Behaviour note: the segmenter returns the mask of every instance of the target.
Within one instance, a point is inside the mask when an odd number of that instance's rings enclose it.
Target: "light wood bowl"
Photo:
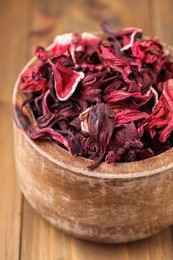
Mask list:
[[[114,165],[109,165],[103,162],[96,170],[90,170],[86,167],[92,162],[90,160],[79,157],[72,157],[69,152],[50,141],[32,141],[22,129],[26,124],[27,120],[34,124],[34,120],[28,107],[25,108],[25,117],[21,117],[18,108],[24,100],[24,95],[19,92],[20,76],[15,84],[13,96],[14,116],[14,142],[16,166],[19,184],[23,194],[36,211],[56,227],[61,230],[76,237],[92,241],[108,243],[117,243],[131,241],[145,238],[152,235],[173,224],[173,148],[155,157],[137,162],[123,163],[118,163]],[[25,66],[24,70],[34,62],[34,58]]]

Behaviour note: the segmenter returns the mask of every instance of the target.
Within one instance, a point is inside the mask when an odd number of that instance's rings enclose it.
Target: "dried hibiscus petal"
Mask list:
[[[34,68],[29,68],[25,71],[22,73],[21,77],[21,81],[20,90],[25,93],[31,93],[39,91],[45,92],[46,88],[47,90],[48,88],[47,82],[43,79],[41,79],[38,81],[34,79],[33,75],[38,73],[38,70],[39,68],[35,66]]]
[[[132,54],[134,57],[142,59],[144,63],[151,64],[158,63],[158,62],[163,55],[163,48],[161,44],[159,43],[157,39],[149,39],[151,40],[147,40],[140,42],[134,42],[134,44],[132,46]]]
[[[139,108],[144,105],[151,99],[152,95],[153,95],[151,91],[149,90],[144,94],[143,94],[139,92],[129,92],[122,90],[115,90],[105,95],[104,98],[105,103],[106,103],[112,108],[125,108],[129,107],[131,109],[135,109]]]
[[[130,81],[128,77],[131,72],[131,69],[129,64],[125,57],[122,57],[113,52],[113,51],[110,46],[111,45],[103,46],[105,45],[101,45],[99,51],[99,55],[103,58],[105,65],[113,69],[114,71],[119,72],[122,74],[122,78],[127,82],[131,82]]]
[[[72,43],[76,41],[76,34],[70,33],[66,33],[68,34],[59,35],[55,37],[53,44],[49,47],[51,51],[51,54],[54,56],[58,54],[62,54],[68,51],[69,48]]]
[[[115,127],[112,137],[108,146],[108,152],[105,159],[107,163],[111,163],[122,160],[123,156],[132,149],[141,149],[143,146],[143,144],[140,139],[140,135],[134,123],[135,122],[131,122],[126,124]]]
[[[125,109],[116,113],[116,125],[121,125],[134,121],[145,119],[146,119],[150,116],[145,112],[143,112],[136,110]]]
[[[115,50],[120,54],[120,52],[127,50],[132,47],[133,44],[137,38],[141,38],[142,36],[142,30],[138,28],[131,27],[127,28],[124,28],[124,29],[120,31],[116,31],[112,30],[106,22],[105,21],[102,25],[103,30],[114,43]]]
[[[79,155],[80,153],[80,146],[77,141],[73,134],[71,132],[67,131],[57,131],[50,128],[47,128],[45,127],[32,132],[28,132],[28,135],[33,139],[41,138],[46,139],[52,139],[56,141],[61,144],[62,144],[70,151],[72,155]]]
[[[58,63],[54,64],[50,59],[49,62],[51,66],[54,77],[54,81],[56,94],[59,100],[64,101],[68,99],[73,93],[75,91],[78,84],[84,77],[84,73],[82,72],[77,72],[70,69],[66,67],[60,65],[60,63]]]
[[[137,28],[132,28],[133,31],[130,35],[130,40],[127,36],[124,40],[123,38],[123,45],[124,45],[121,49],[121,51],[124,51],[129,49],[133,46],[133,42],[134,43],[136,38],[141,38],[142,34],[142,30]],[[126,28],[126,34],[128,29],[129,32],[130,30],[130,28],[128,28],[127,30]]]
[[[158,133],[159,135],[159,140],[162,142],[166,142],[166,141],[170,134],[173,130],[173,79],[171,79],[164,83],[163,90],[163,92],[159,100],[157,105],[149,117],[145,122],[144,120],[143,124],[150,133],[152,138]]]
[[[88,116],[88,132],[91,137],[93,140],[97,145],[96,155],[96,159],[94,163],[90,166],[90,168],[94,168],[98,166],[102,160],[104,156],[112,134],[114,129],[115,121],[115,112],[112,110],[106,105],[102,103],[92,107],[89,111]]]
[[[82,131],[89,132],[88,123],[88,114],[91,109],[91,107],[88,108],[79,115],[79,118],[81,123],[81,127]]]

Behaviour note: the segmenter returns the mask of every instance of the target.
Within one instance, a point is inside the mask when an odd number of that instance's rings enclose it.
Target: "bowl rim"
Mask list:
[[[71,155],[69,152],[52,141],[48,140],[33,140],[29,138],[27,134],[18,127],[16,122],[17,118],[17,115],[14,110],[15,104],[16,104],[19,87],[21,74],[37,60],[36,56],[33,56],[26,64],[23,68],[19,74],[14,86],[12,97],[13,111],[13,116],[17,129],[30,145],[39,153],[44,157],[63,168],[67,168],[68,164],[68,171],[69,171],[78,175],[83,175],[94,178],[105,179],[131,179],[145,177],[150,176],[168,171],[173,167],[173,160],[170,159],[173,157],[173,147],[166,151],[158,155],[143,160],[131,162],[121,162],[110,164],[103,162],[94,170],[87,168],[87,166],[93,162],[93,160],[78,156],[76,157]],[[171,46],[165,45],[169,48],[172,49]],[[49,49],[50,46],[45,49]]]

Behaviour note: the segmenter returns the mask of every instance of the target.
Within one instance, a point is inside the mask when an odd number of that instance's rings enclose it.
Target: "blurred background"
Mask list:
[[[35,213],[23,197],[17,184],[15,170],[13,154],[12,115],[12,104],[11,99],[14,83],[20,71],[26,62],[33,56],[36,45],[48,46],[56,35],[67,32],[100,31],[100,22],[107,21],[112,29],[118,30],[124,27],[138,27],[143,29],[144,34],[151,36],[157,36],[168,44],[173,45],[173,17],[172,13],[173,7],[173,0],[167,0],[77,0],[0,0],[0,259],[41,259],[56,259],[60,260],[67,259],[89,260],[98,259],[120,259],[141,260],[139,259],[157,260],[162,259],[169,260],[173,259],[172,242],[173,235],[170,228],[155,236],[146,240],[123,245],[109,246],[99,245],[77,240],[67,236],[55,230]]]

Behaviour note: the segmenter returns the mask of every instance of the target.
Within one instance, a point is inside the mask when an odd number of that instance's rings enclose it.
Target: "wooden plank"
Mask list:
[[[41,260],[51,259],[84,260],[88,259],[95,260],[99,259],[100,260],[110,259],[111,260],[115,259],[118,260],[147,260],[172,260],[172,256],[171,234],[170,229],[167,229],[161,233],[150,238],[135,242],[125,244],[113,245],[107,245],[88,242],[73,238],[55,229],[38,215],[30,206],[25,200],[24,213],[25,214],[23,226],[24,230],[22,242],[22,258],[20,259],[32,260],[36,259]]]
[[[21,259],[30,260],[38,259],[39,260],[44,260],[51,259],[49,260],[58,259],[72,259],[71,257],[70,242],[71,238],[56,230],[52,226],[46,222],[37,214],[33,210],[25,200],[24,207],[24,216],[23,225],[22,246],[22,250]]]
[[[0,29],[0,69],[0,111],[0,144],[1,142],[0,151],[0,259],[10,260],[19,258],[20,244],[21,214],[21,193],[17,184],[16,179],[13,155],[12,121],[12,108],[11,99],[14,82],[20,70],[26,61],[26,43],[22,40],[26,39],[27,14],[28,2],[19,0],[12,0],[6,1],[0,1],[1,18]]]
[[[12,145],[12,133],[10,129],[12,126],[11,122],[9,122],[9,118],[11,118],[10,103],[1,99],[0,100],[0,105],[2,109],[2,113],[0,113],[0,120],[1,124],[0,131],[0,140],[1,144],[0,159],[0,210],[1,208],[0,217],[0,259],[17,259],[19,254],[20,236],[20,224],[21,216],[20,218],[21,202],[21,194],[17,185],[16,180],[14,168]]]
[[[172,27],[173,21],[173,17],[171,13],[171,11],[173,8],[173,1],[171,0],[164,0],[166,1],[158,0],[153,0],[152,3],[152,15],[153,19],[152,21],[153,25],[153,29],[154,31],[156,36],[158,36],[161,40],[170,45],[173,45],[173,32]],[[173,240],[173,226],[172,228],[172,242]]]
[[[155,33],[157,36],[168,44],[173,45],[173,32],[172,27],[173,21],[173,17],[171,13],[171,10],[173,10],[173,1],[169,0],[163,0],[165,1],[159,0],[153,0],[152,3],[152,17],[153,17],[152,21],[153,25],[153,29]]]
[[[163,239],[164,235],[166,235],[167,231],[166,229],[166,231],[162,233],[151,238],[136,242],[134,242],[126,244],[114,245],[110,245],[96,244],[78,240],[76,239],[72,239],[71,242],[72,246],[71,249],[72,255],[75,257],[71,259],[79,259],[83,260],[88,259],[97,260],[95,259],[103,260],[107,259],[114,260],[112,259],[121,260],[125,260],[129,259],[138,260],[153,259],[151,260],[164,259],[172,259],[169,255],[169,254],[163,256],[162,251],[162,247],[159,251],[158,249],[158,245],[157,241]],[[152,243],[152,247],[148,246]]]
[[[156,32],[156,26],[152,19],[152,6],[149,0],[145,1],[144,0],[134,1],[122,0],[117,1],[107,0],[86,0],[88,1],[76,0],[71,3],[69,0],[59,1],[52,0],[51,3],[45,0],[35,0],[33,11],[33,17],[29,33],[32,53],[37,45],[47,46],[56,34],[72,31],[96,31],[100,30],[100,22],[106,19],[113,28],[120,28],[128,26],[133,26],[140,27],[144,30],[145,34],[152,35]],[[21,251],[21,259],[70,259],[78,260],[89,259],[93,260],[96,259],[114,259],[118,260],[137,259],[141,260],[145,259],[150,260],[171,260],[173,256],[172,251],[171,232],[170,228],[151,238],[140,241],[127,244],[117,245],[102,245],[79,240],[68,236],[59,231],[55,230],[51,225],[46,222],[38,215],[33,210],[25,200],[24,202],[22,238]]]

